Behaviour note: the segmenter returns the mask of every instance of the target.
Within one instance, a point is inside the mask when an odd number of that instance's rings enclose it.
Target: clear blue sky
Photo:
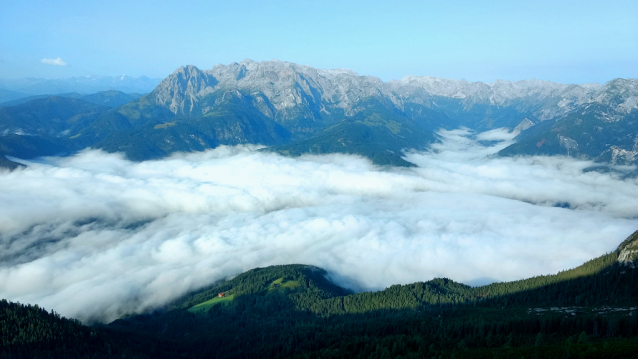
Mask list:
[[[617,77],[638,78],[638,1],[560,1],[372,1],[157,1],[114,0],[108,1],[22,1],[0,0],[0,78],[33,77],[57,78],[95,74],[164,77],[181,65],[192,64],[204,69],[249,58],[257,61],[276,59],[323,68],[350,68],[363,75],[377,76],[384,80],[397,79],[407,75],[425,75],[474,81],[515,80],[533,78],[571,83],[604,82]],[[62,59],[66,66],[46,65],[41,59]]]

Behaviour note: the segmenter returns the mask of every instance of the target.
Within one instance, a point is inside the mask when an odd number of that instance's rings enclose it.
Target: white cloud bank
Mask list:
[[[59,57],[57,58],[45,58],[41,59],[41,63],[50,65],[61,66],[66,66],[67,64],[66,62]]]
[[[467,283],[482,278],[511,280],[568,269],[612,250],[638,227],[638,180],[583,170],[592,163],[559,157],[490,158],[512,138],[501,130],[479,135],[476,140],[505,140],[493,147],[482,147],[463,130],[443,132],[444,143],[434,146],[432,153],[410,153],[407,158],[420,166],[413,169],[380,170],[363,158],[342,155],[308,156],[294,159],[241,147],[223,147],[202,153],[182,154],[160,161],[132,163],[118,155],[89,150],[68,158],[48,158],[25,169],[0,173],[0,298],[39,305],[82,320],[112,320],[123,314],[154,309],[188,291],[255,267],[291,263],[315,264],[332,272],[343,282],[361,289],[381,289],[395,283],[409,283],[444,276]]]

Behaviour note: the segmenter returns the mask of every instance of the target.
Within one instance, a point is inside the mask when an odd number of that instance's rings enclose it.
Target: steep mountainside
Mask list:
[[[340,152],[361,154],[380,164],[406,164],[401,158],[401,149],[425,147],[435,139],[431,133],[441,128],[450,129],[463,126],[479,131],[501,127],[516,128],[522,132],[546,121],[558,123],[585,111],[594,117],[621,123],[618,130],[600,130],[598,135],[572,128],[567,131],[571,136],[559,134],[580,144],[583,151],[564,150],[574,143],[562,139],[562,151],[555,151],[550,144],[539,152],[532,146],[519,145],[508,149],[502,154],[563,154],[592,158],[603,158],[606,150],[615,160],[621,152],[630,164],[634,158],[622,151],[634,151],[633,146],[626,139],[632,130],[631,121],[621,121],[638,108],[636,80],[613,80],[606,84],[565,85],[546,81],[532,80],[514,82],[497,81],[492,84],[412,76],[386,83],[377,78],[358,75],[350,70],[324,70],[278,61],[257,62],[246,60],[239,63],[215,66],[212,70],[203,71],[193,66],[182,67],[167,78],[148,96],[147,102],[167,109],[176,116],[197,118],[224,107],[220,100],[231,94],[246,97],[245,107],[258,111],[290,132],[291,143],[276,151],[293,154]],[[376,133],[377,128],[346,125],[370,112],[370,102],[381,106],[392,118],[384,116],[384,121],[392,121],[406,127],[415,127],[424,133],[415,133],[401,145],[397,146],[393,135],[378,133],[378,140],[368,141],[366,133]],[[391,159],[370,155],[382,152],[397,154]],[[352,128],[346,132],[351,136],[342,136],[344,130],[332,128],[338,124]],[[391,144],[376,146],[389,137]],[[530,132],[542,132],[542,127]],[[422,141],[414,141],[419,136]]]
[[[194,66],[181,67],[159,83],[152,92],[133,101],[126,95],[112,91],[91,95],[78,95],[80,99],[114,108],[58,137],[56,141],[72,140],[75,146],[89,146],[110,151],[124,151],[130,159],[141,160],[161,157],[177,151],[198,151],[221,145],[262,144],[282,154],[299,155],[306,153],[350,153],[369,157],[375,164],[407,166],[412,165],[403,158],[402,150],[427,148],[435,139],[437,129],[453,129],[463,126],[477,132],[504,127],[520,132],[516,144],[502,151],[501,155],[563,155],[596,159],[613,163],[636,164],[638,140],[635,123],[638,106],[638,79],[617,79],[604,84],[569,85],[537,80],[485,83],[410,76],[388,82],[369,76],[360,76],[349,70],[326,70],[274,60],[262,62],[247,61],[216,66],[209,70],[201,70]],[[47,118],[40,118],[38,136],[51,131]],[[18,110],[33,111],[24,107],[12,106],[15,118],[19,118]]]
[[[378,102],[375,98],[359,104],[360,108],[366,107],[355,114],[329,126],[310,138],[284,145],[271,147],[270,150],[286,155],[298,156],[303,154],[342,153],[363,155],[379,165],[408,166],[414,166],[409,162],[405,161],[402,157],[404,149],[423,149],[434,140],[434,133],[427,128],[427,124],[405,117],[396,109]]]
[[[436,98],[456,99],[452,103],[461,104],[466,111],[477,105],[486,105],[504,107],[514,106],[519,112],[527,112],[540,121],[556,118],[585,104],[614,102],[614,106],[626,113],[638,107],[635,91],[636,80],[615,80],[604,86],[598,84],[568,85],[536,80],[528,80],[513,82],[499,80],[491,84],[424,77],[407,76],[399,81],[394,80],[387,83],[370,76],[360,76],[349,70],[323,70],[280,61],[255,62],[246,60],[225,66],[219,64],[209,71],[199,71],[193,66],[180,68],[156,88],[157,103],[165,104],[171,99],[173,113],[194,114],[198,111],[206,112],[205,106],[197,106],[198,102],[212,92],[220,90],[239,90],[260,92],[268,99],[277,113],[267,114],[283,121],[291,117],[290,109],[298,107],[304,108],[315,114],[329,112],[329,107],[341,108],[346,116],[356,112],[359,101],[372,97],[381,97],[393,103],[396,108],[403,110],[406,104],[419,104],[437,108]],[[184,81],[190,77],[190,87],[184,89],[183,94],[176,90],[176,75]],[[610,88],[614,88],[622,97],[608,93]]]
[[[591,102],[584,103],[572,111],[559,118],[545,122],[519,135],[517,143],[503,150],[500,154],[507,155],[528,155],[532,154],[553,155],[565,155],[575,157],[591,158],[614,164],[638,164],[638,84],[638,80],[629,80],[617,79],[607,83],[591,98]]]

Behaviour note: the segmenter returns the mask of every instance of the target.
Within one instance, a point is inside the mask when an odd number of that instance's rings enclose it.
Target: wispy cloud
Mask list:
[[[41,63],[50,65],[61,66],[66,66],[67,64],[66,62],[59,57],[57,58],[45,58],[41,59]]]
[[[161,306],[186,292],[258,266],[292,263],[314,264],[331,271],[337,279],[358,289],[381,289],[392,284],[423,281],[442,276],[469,283],[480,278],[511,280],[568,269],[613,249],[638,227],[638,202],[626,198],[638,198],[638,180],[584,170],[593,163],[560,157],[496,158],[490,156],[512,138],[503,131],[474,136],[466,130],[441,132],[443,143],[433,147],[432,152],[408,154],[409,159],[420,166],[413,169],[380,170],[365,159],[354,156],[336,155],[290,158],[255,151],[250,147],[223,147],[202,153],[180,154],[164,160],[133,163],[118,155],[89,150],[68,158],[50,158],[17,171],[0,173],[0,297],[25,303],[34,303],[83,320],[112,320],[125,313],[140,312]],[[497,140],[506,141],[487,147],[480,144]]]

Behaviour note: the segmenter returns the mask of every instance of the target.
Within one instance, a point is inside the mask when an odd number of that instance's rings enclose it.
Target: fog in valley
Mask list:
[[[123,156],[89,149],[73,156],[44,158],[28,163],[27,169],[0,172],[0,298],[34,304],[83,321],[111,321],[127,313],[138,313],[158,308],[188,292],[256,267],[293,263],[312,264],[326,269],[337,283],[359,291],[444,277],[472,285],[519,279],[568,269],[612,250],[638,227],[638,180],[621,176],[627,167],[604,173],[588,170],[594,162],[561,157],[500,158],[494,154],[512,142],[513,134],[500,129],[476,135],[465,129],[439,132],[441,141],[426,152],[409,152],[405,158],[419,166],[412,168],[381,168],[362,157],[343,155],[284,157],[249,146],[221,147],[206,152],[175,155],[167,159],[137,163],[126,160]]]

